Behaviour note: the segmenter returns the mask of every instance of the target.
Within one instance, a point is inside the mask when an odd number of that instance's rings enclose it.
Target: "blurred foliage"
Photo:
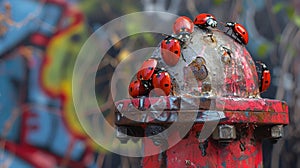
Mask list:
[[[266,44],[261,44],[258,49],[258,56],[261,58],[267,57],[266,56],[268,49],[269,46]]]
[[[224,0],[214,0],[213,3],[214,1],[214,5],[222,5],[224,2]]]
[[[280,11],[284,11],[292,22],[294,22],[299,28],[300,26],[300,18],[299,14],[297,14],[295,10],[296,10],[296,8],[287,2],[277,2],[277,3],[273,5],[272,10],[272,11],[274,14],[278,14]]]

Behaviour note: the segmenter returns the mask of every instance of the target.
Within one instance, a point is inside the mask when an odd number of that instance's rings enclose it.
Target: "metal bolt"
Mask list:
[[[148,125],[145,130],[145,132],[146,136],[150,136],[150,138],[153,142],[154,145],[159,146],[168,146],[168,141],[167,143],[168,136],[166,132],[163,132],[166,128],[162,126],[152,125]]]
[[[125,127],[117,127],[116,133],[116,137],[119,139],[122,144],[126,144],[128,142],[129,138],[127,134],[127,128]]]
[[[272,127],[271,128],[271,137],[274,138],[279,138],[283,137],[284,134],[283,125],[276,125]]]
[[[138,137],[132,137],[131,140],[135,143],[136,143],[141,139]]]
[[[213,133],[213,139],[218,140],[229,140],[236,139],[236,131],[235,126],[231,125],[219,125],[215,130]]]

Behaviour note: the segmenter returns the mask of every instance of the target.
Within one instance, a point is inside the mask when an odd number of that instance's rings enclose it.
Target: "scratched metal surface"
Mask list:
[[[253,141],[253,128],[247,129],[246,128],[244,132],[245,136],[239,141],[234,141],[226,146],[222,146],[212,139],[208,139],[208,143],[206,151],[207,155],[203,157],[199,148],[199,141],[196,137],[196,131],[202,128],[196,128],[190,132],[188,138],[182,140],[177,144],[173,147],[166,151],[167,166],[164,167],[173,168],[263,168],[262,159],[262,146],[261,141]],[[152,156],[146,157],[143,159],[142,166],[147,168],[160,167],[164,165],[163,160],[161,155],[154,155]],[[159,150],[159,147],[155,146],[150,140],[145,140],[145,150]]]
[[[192,117],[194,120],[195,124],[213,120],[221,120],[221,123],[244,123],[267,124],[283,124],[285,125],[289,123],[288,116],[288,108],[286,103],[281,101],[269,99],[239,98],[228,98],[224,97],[222,98],[194,97],[185,97],[185,98],[173,96],[167,96],[169,97],[146,98],[125,99],[117,102],[116,105],[117,108],[116,113],[116,119],[115,123],[118,125],[132,125],[147,124],[147,123],[163,125],[167,124],[171,124],[174,122],[192,122],[189,120],[184,120],[184,115],[188,119]],[[180,120],[178,118],[179,113],[182,114]]]
[[[142,97],[138,98],[121,100],[116,103],[116,125],[128,127],[128,128],[138,126],[145,129],[145,136],[148,132],[157,131],[176,122],[182,122],[183,127],[185,122],[190,122],[194,118],[194,123],[187,135],[181,135],[175,132],[165,137],[161,137],[167,142],[171,143],[173,138],[177,136],[183,138],[180,142],[166,151],[159,154],[145,157],[142,160],[142,167],[148,168],[157,167],[189,167],[193,168],[200,167],[262,167],[262,146],[261,139],[256,134],[258,128],[262,128],[260,134],[266,134],[270,126],[278,124],[285,125],[289,123],[288,108],[286,103],[278,100],[262,99],[259,94],[258,79],[254,62],[250,54],[245,47],[237,42],[230,36],[217,29],[211,29],[211,32],[200,29],[196,27],[192,35],[191,41],[182,50],[182,55],[178,64],[172,67],[166,65],[160,54],[159,46],[154,52],[152,58],[158,59],[158,67],[166,69],[172,77],[173,91],[170,96],[160,97]],[[214,120],[220,120],[219,124],[227,124],[234,125],[237,131],[237,138],[225,145],[209,137],[206,144],[200,143],[196,136],[202,129],[205,122]],[[149,153],[156,151],[160,151],[162,147],[154,145],[153,140],[146,137],[143,140],[144,152]],[[195,74],[193,66],[206,67],[199,70],[199,74]],[[197,60],[197,57],[201,58],[200,64]],[[207,77],[203,72],[207,71]],[[202,155],[204,151],[207,155]]]
[[[161,56],[159,46],[153,53],[152,58],[157,59],[159,63],[158,66],[166,69],[174,79],[173,81],[177,84],[173,95],[204,95],[228,97],[259,97],[259,92],[257,74],[254,62],[250,54],[243,45],[241,45],[228,35],[217,29],[211,29],[211,32],[205,31],[196,27],[192,34],[191,39],[186,48],[182,48],[182,55],[179,62],[173,67],[166,65]],[[189,66],[196,57],[204,58],[206,67],[209,75],[203,80],[196,80],[193,73],[191,71]],[[230,55],[224,51],[224,47],[230,51]],[[210,86],[211,90],[204,89],[205,86]]]

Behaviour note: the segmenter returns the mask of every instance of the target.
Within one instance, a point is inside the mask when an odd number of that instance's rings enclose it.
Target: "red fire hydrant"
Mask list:
[[[157,60],[157,66],[169,73],[172,78],[172,91],[169,95],[161,96],[144,96],[122,100],[116,103],[117,108],[116,113],[117,136],[124,144],[129,140],[129,136],[142,137],[143,152],[145,157],[142,158],[142,167],[238,167],[263,167],[262,146],[262,139],[268,138],[275,141],[283,136],[283,126],[288,125],[288,107],[286,103],[279,100],[264,99],[260,97],[259,79],[255,64],[246,48],[228,34],[216,29],[206,29],[195,27],[188,42],[181,49],[181,57],[177,64],[170,66],[161,55],[162,51],[158,47],[151,58]]]

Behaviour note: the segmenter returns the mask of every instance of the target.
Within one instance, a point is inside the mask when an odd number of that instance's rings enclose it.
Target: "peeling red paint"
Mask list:
[[[174,146],[167,151],[168,161],[167,168],[182,167],[218,167],[222,165],[224,167],[239,167],[243,168],[262,167],[262,146],[260,141],[256,141],[254,145],[251,141],[252,141],[253,130],[249,129],[247,133],[249,135],[240,140],[236,140],[232,142],[226,146],[222,146],[216,141],[210,139],[208,145],[207,152],[207,156],[202,156],[199,147],[199,141],[196,137],[196,131],[194,128],[191,132],[188,138],[184,139]],[[143,161],[143,167],[147,168],[158,167],[163,163],[158,159],[160,155],[156,155],[147,157]],[[150,141],[143,143],[147,144],[145,150],[152,150],[158,148]],[[245,144],[245,150],[243,151],[240,150],[241,141]],[[187,159],[189,163],[187,166]]]
[[[225,98],[189,97],[190,98],[183,97],[170,96],[164,97],[142,98],[144,102],[144,106],[149,107],[144,111],[134,111],[130,108],[132,103],[138,105],[141,99],[139,98],[122,100],[116,103],[116,106],[123,105],[115,114],[122,113],[123,117],[115,124],[124,126],[156,124],[157,125],[171,125],[175,120],[167,120],[165,121],[155,120],[155,116],[150,113],[160,111],[166,113],[170,116],[173,115],[177,116],[178,112],[187,114],[198,113],[198,117],[195,122],[186,139],[183,139],[177,144],[166,151],[167,161],[167,167],[217,167],[221,166],[226,167],[262,167],[262,148],[261,139],[254,139],[253,131],[261,126],[278,124],[285,125],[289,123],[287,103],[281,101],[268,99],[233,98]],[[244,130],[243,136],[230,142],[227,146],[223,147],[215,140],[209,138],[207,152],[207,156],[202,156],[199,147],[199,141],[196,137],[196,132],[201,131],[203,124],[202,113],[210,114],[210,108],[223,111],[225,117],[220,120],[219,124],[228,124],[233,125],[239,130]],[[163,160],[161,155],[146,156],[142,162],[143,167],[161,167]],[[154,145],[151,139],[145,138],[143,142],[144,146],[144,153],[152,153],[161,149]],[[136,123],[131,120],[125,119],[128,114],[140,119],[142,114],[147,114],[147,119]],[[183,100],[186,104],[184,106],[180,106]],[[199,110],[194,109],[197,102]],[[154,103],[157,108],[151,108]],[[169,138],[168,141],[170,141],[174,138]],[[163,107],[159,103],[165,104]],[[238,130],[236,134],[241,134]],[[244,147],[244,151],[240,150]]]
[[[235,123],[245,123],[268,124],[288,124],[288,109],[286,103],[281,101],[268,99],[258,99],[236,98],[218,98],[195,97],[186,98],[171,96],[166,97],[154,98],[143,98],[127,99],[116,102],[116,106],[123,104],[119,112],[127,117],[128,115],[133,116],[133,115],[137,118],[143,118],[139,115],[147,114],[149,119],[146,121],[151,121],[154,119],[151,114],[152,113],[157,111],[161,111],[170,115],[177,114],[177,110],[183,113],[202,113],[208,110],[222,111],[226,117],[225,119],[221,119],[221,123],[226,123],[230,122]],[[118,125],[122,125],[127,122],[125,117],[115,123]],[[193,103],[189,106],[181,107],[182,101]],[[143,112],[139,111],[140,100],[143,102]],[[163,122],[157,122],[157,124],[167,124],[168,120]],[[195,109],[195,104],[196,104],[198,109]]]
[[[153,53],[152,58],[158,60],[158,65],[167,70],[174,78],[172,83],[175,88],[170,96],[160,97],[147,97],[121,100],[116,103],[117,110],[116,113],[117,119],[115,123],[118,126],[142,126],[145,130],[145,136],[155,128],[166,128],[170,126],[175,122],[184,125],[192,122],[192,127],[184,138],[166,151],[156,155],[147,156],[142,159],[142,166],[146,168],[159,167],[166,167],[170,168],[177,167],[195,168],[202,167],[238,167],[242,168],[263,167],[262,150],[262,138],[279,138],[271,135],[271,131],[272,126],[277,125],[281,128],[289,123],[289,117],[287,104],[279,100],[264,99],[260,98],[259,91],[258,77],[255,64],[246,48],[234,41],[231,37],[226,35],[221,31],[214,29],[207,31],[195,27],[193,35],[186,47],[182,51],[182,55],[185,59],[186,66],[169,69],[162,60],[159,50]],[[213,136],[206,137],[200,141],[197,137],[202,130],[207,121],[217,121],[216,127],[212,128],[214,132]],[[158,154],[161,148],[153,144],[153,139],[143,138],[144,153],[146,154],[157,152]],[[171,144],[177,134],[172,132],[172,135],[166,135],[159,137]],[[205,61],[205,71],[201,68],[202,64],[195,64],[198,55]],[[180,81],[181,86],[177,86],[175,80]],[[125,116],[135,117],[134,121]],[[218,132],[222,128],[226,128],[224,132]],[[230,138],[225,137],[230,134]],[[192,66],[189,69],[187,65]],[[226,132],[227,129],[232,132]],[[158,145],[162,143],[155,143]]]

